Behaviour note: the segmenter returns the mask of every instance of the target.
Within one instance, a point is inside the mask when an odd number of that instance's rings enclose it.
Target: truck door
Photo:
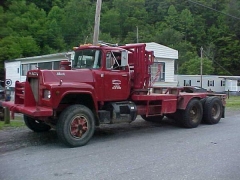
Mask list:
[[[122,55],[121,52],[116,53],[110,52],[109,51],[106,55],[106,69],[104,73],[104,94],[105,100],[110,101],[125,100],[129,97],[130,89],[130,77],[129,70],[126,66],[122,66],[121,63],[121,58],[117,57]]]

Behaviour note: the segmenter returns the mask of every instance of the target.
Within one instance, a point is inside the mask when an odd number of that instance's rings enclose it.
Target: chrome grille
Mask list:
[[[34,97],[36,102],[38,102],[39,94],[38,96],[39,88],[38,78],[31,78],[29,82],[30,82],[30,84]]]

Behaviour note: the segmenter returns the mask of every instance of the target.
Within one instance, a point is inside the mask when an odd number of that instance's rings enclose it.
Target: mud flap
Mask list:
[[[223,106],[222,118],[225,118],[225,106]]]

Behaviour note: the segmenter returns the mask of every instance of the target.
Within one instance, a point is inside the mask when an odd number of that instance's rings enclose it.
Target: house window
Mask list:
[[[191,80],[184,80],[184,86],[191,86]]]
[[[208,86],[214,86],[214,80],[208,80]]]
[[[52,62],[44,62],[42,63],[38,63],[39,70],[40,69],[45,69],[52,70]]]
[[[60,61],[54,61],[53,64],[53,69],[55,70],[59,70],[60,68]]]
[[[161,81],[165,81],[165,63],[163,62],[155,62],[151,67],[151,80],[152,82]]]
[[[37,68],[37,63],[31,63],[30,66],[30,70],[38,69]]]
[[[221,80],[221,86],[225,86],[225,80]]]
[[[237,86],[240,86],[240,80],[237,81]]]
[[[28,64],[22,64],[21,67],[21,74],[22,76],[26,76],[28,71]]]

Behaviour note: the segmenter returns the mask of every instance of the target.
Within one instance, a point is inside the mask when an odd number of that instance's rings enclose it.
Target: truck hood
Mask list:
[[[93,73],[92,75],[92,70],[88,69],[82,69],[80,70],[45,70],[41,70],[41,74],[43,79],[43,83],[52,84],[59,84],[61,80],[63,84],[66,83],[88,83],[90,84],[94,82]]]

